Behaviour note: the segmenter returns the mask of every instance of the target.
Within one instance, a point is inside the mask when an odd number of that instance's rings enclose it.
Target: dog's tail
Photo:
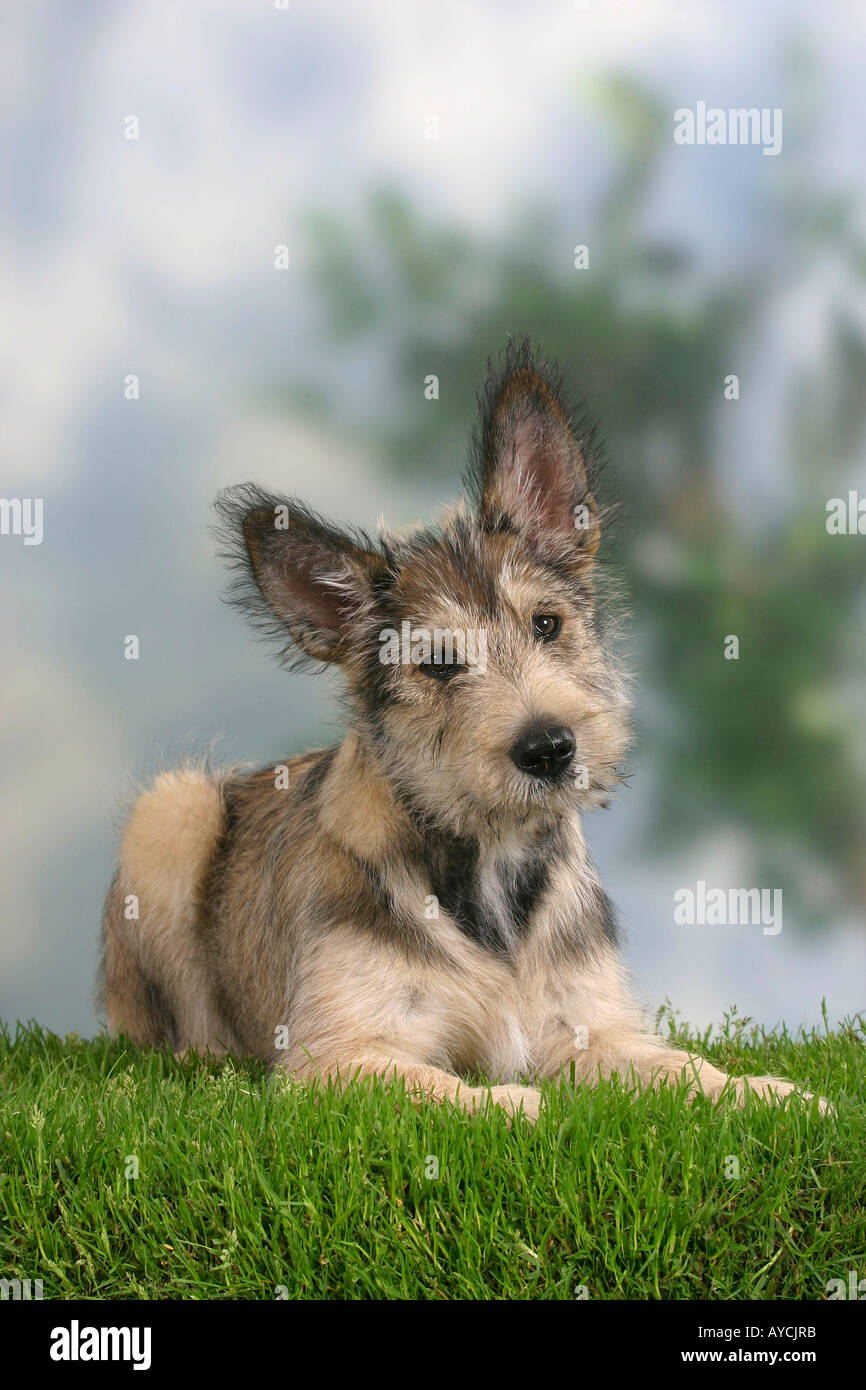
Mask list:
[[[121,1030],[134,1041],[151,1047],[167,1042],[172,1048],[216,1046],[221,1027],[215,1013],[203,946],[204,897],[212,860],[223,831],[224,809],[220,779],[193,767],[161,774],[134,804],[123,834],[119,863],[107,897],[103,919],[103,954],[99,980],[99,996],[112,1032]]]

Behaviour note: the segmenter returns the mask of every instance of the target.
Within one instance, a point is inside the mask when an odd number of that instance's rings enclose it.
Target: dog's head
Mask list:
[[[625,683],[612,660],[599,623],[596,570],[603,518],[594,493],[591,451],[572,427],[556,376],[522,345],[509,349],[504,372],[491,377],[484,393],[465,499],[438,527],[370,538],[327,525],[302,505],[245,485],[222,494],[218,504],[240,573],[233,596],[279,641],[285,658],[339,663],[346,675],[351,721],[364,738],[377,765],[418,817],[460,834],[496,833],[568,808],[602,802],[616,781],[627,743]]]

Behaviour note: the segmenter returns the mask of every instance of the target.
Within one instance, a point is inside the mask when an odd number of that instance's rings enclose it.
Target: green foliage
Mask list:
[[[535,1130],[496,1111],[477,1121],[438,1105],[411,1106],[398,1086],[378,1084],[341,1093],[267,1077],[256,1063],[176,1064],[169,1054],[134,1049],[123,1040],[60,1038],[33,1026],[0,1038],[0,1277],[43,1278],[45,1298],[274,1299],[280,1286],[293,1298],[573,1299],[584,1285],[590,1298],[822,1298],[827,1280],[861,1269],[866,1241],[866,1024],[858,1018],[834,1033],[768,1033],[732,1016],[719,1036],[700,1040],[713,1059],[737,1071],[784,1073],[833,1099],[837,1112],[822,1119],[814,1106],[688,1102],[676,1088],[633,1096],[614,1082],[574,1092],[547,1087],[547,1103]],[[671,1018],[670,1033],[686,1042],[688,1033]],[[739,1178],[728,1177],[731,1156],[739,1162]]]

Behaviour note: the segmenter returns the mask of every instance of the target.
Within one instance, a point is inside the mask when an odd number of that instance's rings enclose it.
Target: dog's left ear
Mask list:
[[[600,514],[590,486],[585,458],[553,381],[529,362],[506,369],[504,376],[489,383],[483,405],[476,484],[482,520],[489,529],[506,529],[510,526],[526,532],[539,542],[552,541],[573,555],[575,564],[589,564],[598,548],[601,536]]]

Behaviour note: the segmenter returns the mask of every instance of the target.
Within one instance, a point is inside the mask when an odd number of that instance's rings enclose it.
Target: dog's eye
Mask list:
[[[462,663],[456,661],[446,662],[438,662],[432,660],[419,663],[419,669],[428,676],[442,683],[446,682],[461,672],[464,668]]]
[[[532,620],[533,633],[540,641],[547,642],[555,640],[561,630],[561,619],[555,615],[535,615]]]

